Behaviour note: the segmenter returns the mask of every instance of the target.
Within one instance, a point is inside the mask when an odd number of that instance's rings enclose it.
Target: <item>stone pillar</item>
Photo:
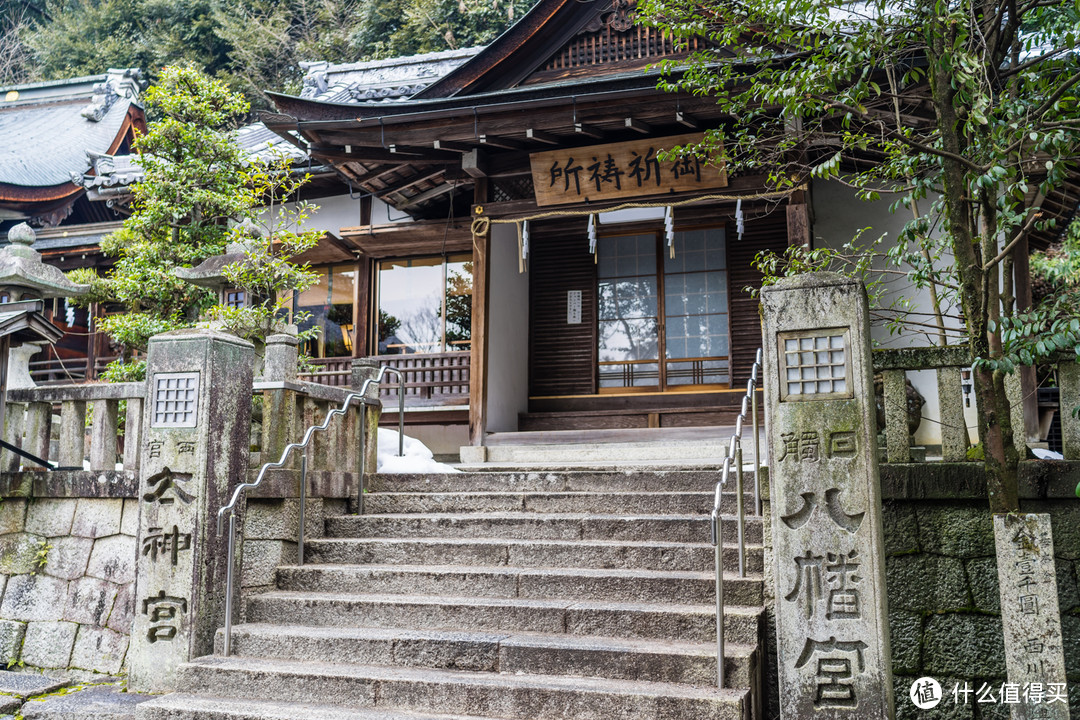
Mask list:
[[[365,437],[363,438],[364,466],[367,473],[375,473],[377,466],[378,436],[378,427],[381,416],[381,403],[379,399],[379,383],[371,385],[365,397],[372,402],[363,409],[365,416]],[[371,356],[366,358],[354,358],[352,366],[352,387],[353,391],[359,391],[365,380],[375,377],[380,367],[379,361]],[[358,465],[355,472],[359,472]]]
[[[994,528],[1007,675],[1014,702],[1009,703],[1012,720],[1069,720],[1068,701],[1050,701],[1067,697],[1067,684],[1050,514],[994,515]],[[1034,685],[1042,690],[1037,701],[1031,693]]]
[[[233,336],[210,330],[184,330],[156,336],[149,343],[146,401],[139,490],[140,505],[134,618],[129,656],[129,689],[141,692],[174,691],[177,665],[194,657],[212,653],[215,630],[223,624],[227,532],[217,535],[217,512],[245,476],[248,463],[253,359],[253,345]]]
[[[764,385],[769,411],[770,487],[778,657],[782,717],[788,720],[816,717],[887,720],[894,714],[885,585],[880,491],[867,302],[861,283],[832,273],[815,273],[782,280],[762,291],[765,372]]]
[[[261,463],[278,461],[287,444],[300,441],[304,431],[302,409],[297,401],[297,392],[288,386],[297,382],[298,347],[300,341],[294,334],[280,333],[267,337],[261,381],[285,383],[281,388],[264,391],[262,409],[263,419],[259,446],[261,450]],[[299,455],[294,454],[286,467],[299,468]]]

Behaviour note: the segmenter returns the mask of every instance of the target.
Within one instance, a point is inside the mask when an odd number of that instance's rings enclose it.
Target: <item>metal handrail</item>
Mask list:
[[[235,526],[237,502],[246,490],[260,485],[268,469],[283,467],[293,451],[307,448],[317,431],[325,431],[334,417],[338,415],[345,415],[355,399],[364,405],[374,403],[365,397],[370,385],[379,383],[387,372],[395,373],[398,377],[400,389],[404,384],[404,376],[398,369],[388,366],[382,366],[374,377],[365,380],[359,391],[348,393],[339,408],[332,408],[320,424],[310,426],[306,431],[301,442],[287,445],[278,461],[264,463],[254,481],[241,483],[236,488],[229,503],[218,509],[217,533],[220,538],[222,530],[222,520],[226,512],[229,512],[227,552],[224,642],[223,655],[231,655],[231,640],[236,531]],[[303,565],[305,519],[307,460],[306,455],[301,458],[300,504],[298,538],[298,552],[299,564]],[[361,414],[360,425],[360,463],[358,483],[358,512],[363,515],[363,499],[366,452],[364,447],[366,414]],[[399,391],[399,456],[403,456],[404,393]]]
[[[724,689],[724,626],[721,517],[723,488],[727,485],[733,463],[736,469],[736,511],[739,577],[746,578],[745,545],[744,535],[745,525],[742,436],[746,415],[750,412],[753,431],[754,467],[754,503],[756,516],[762,514],[759,477],[760,471],[760,459],[758,409],[756,390],[764,353],[758,348],[746,392],[742,400],[741,407],[722,467],[721,476],[715,487],[714,504],[711,516],[711,540],[714,547],[715,564],[717,663],[717,688]]]

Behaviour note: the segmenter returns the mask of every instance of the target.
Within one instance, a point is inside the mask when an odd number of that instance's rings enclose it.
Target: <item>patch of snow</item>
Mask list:
[[[1062,453],[1040,448],[1031,448],[1032,453],[1039,459],[1061,460],[1065,459]]]
[[[461,471],[448,465],[435,461],[431,450],[418,440],[407,436],[404,437],[404,456],[398,456],[399,436],[397,431],[379,427],[378,435],[377,472],[382,473],[407,474],[440,473],[456,473]]]

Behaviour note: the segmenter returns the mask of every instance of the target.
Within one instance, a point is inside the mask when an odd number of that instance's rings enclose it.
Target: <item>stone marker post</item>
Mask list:
[[[194,657],[212,653],[214,633],[223,623],[227,536],[217,534],[217,512],[245,476],[248,467],[253,362],[254,354],[251,343],[211,330],[185,330],[158,335],[149,341],[146,402],[139,490],[140,509],[137,554],[136,603],[129,655],[129,689],[142,692],[174,691],[177,665]]]
[[[1013,720],[1068,720],[1069,714],[1061,621],[1059,607],[1050,516],[1046,514],[994,515],[994,527],[1008,683],[1002,687],[1000,702],[1009,704]]]
[[[832,273],[816,273],[787,278],[762,291],[765,373],[764,386],[768,404],[772,527],[781,711],[784,719],[816,718],[874,720],[894,717],[884,570],[884,560],[867,300],[861,283]]]

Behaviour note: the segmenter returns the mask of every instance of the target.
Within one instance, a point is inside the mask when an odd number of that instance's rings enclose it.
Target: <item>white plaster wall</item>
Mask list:
[[[853,239],[859,231],[867,227],[860,241],[868,242],[881,235],[886,235],[885,247],[895,242],[904,226],[912,217],[909,210],[902,208],[894,214],[889,212],[890,199],[871,202],[859,200],[853,190],[833,181],[815,181],[812,191],[814,218],[814,246],[836,248]],[[916,444],[940,445],[941,437],[938,422],[940,415],[935,371],[908,373],[909,378],[926,400],[923,410],[924,419],[915,437]],[[928,290],[916,288],[905,276],[888,275],[886,290],[879,303],[886,307],[899,298],[911,299],[919,312],[930,312],[932,306]],[[911,329],[900,334],[892,334],[884,321],[871,320],[871,336],[877,347],[894,348],[933,345],[924,330]],[[974,441],[976,433],[974,407],[965,409],[969,435]],[[912,316],[920,322],[932,322],[930,316]],[[949,343],[955,343],[958,337],[950,334]],[[955,328],[958,322],[946,320],[948,325]],[[883,268],[884,264],[878,263],[875,268]],[[952,262],[949,257],[942,262]],[[946,309],[946,314],[956,314]]]
[[[347,192],[341,194],[307,200],[318,207],[304,224],[304,230],[323,230],[339,235],[342,228],[361,226],[361,201],[350,197]],[[409,216],[395,210],[380,200],[372,198],[372,224],[410,221]],[[260,215],[260,222],[265,223],[269,221],[268,211],[264,210]],[[295,203],[287,203],[290,208],[295,209]]]
[[[372,198],[371,223],[375,225],[396,222],[407,222],[411,221],[411,217],[406,213],[397,210],[386,203],[376,198]],[[355,202],[359,203],[359,199]],[[353,224],[360,224],[358,222]]]
[[[488,337],[491,343],[489,350],[487,417],[487,429],[491,432],[517,431],[518,427],[518,413],[528,411],[528,330],[529,324],[528,273],[519,273],[516,228],[511,224],[492,225],[490,269]]]

